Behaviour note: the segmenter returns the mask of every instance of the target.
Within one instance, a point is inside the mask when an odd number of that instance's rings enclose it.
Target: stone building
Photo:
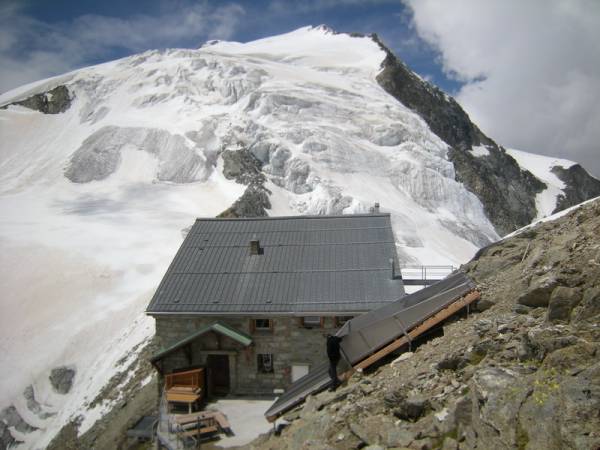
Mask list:
[[[278,389],[284,389],[324,359],[326,334],[333,332],[349,318],[397,300],[405,294],[400,274],[389,214],[376,213],[359,215],[275,217],[224,219],[197,219],[174,258],[147,309],[147,313],[156,319],[156,334],[163,349],[151,359],[162,374],[194,367],[207,367],[209,394],[271,394]]]

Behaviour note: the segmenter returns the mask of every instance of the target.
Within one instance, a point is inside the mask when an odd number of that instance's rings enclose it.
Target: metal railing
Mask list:
[[[457,268],[451,265],[402,265],[400,268],[404,284],[411,285],[429,285],[445,278]]]

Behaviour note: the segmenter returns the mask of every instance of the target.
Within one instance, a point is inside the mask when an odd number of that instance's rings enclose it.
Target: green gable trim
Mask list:
[[[204,327],[169,347],[161,351],[150,358],[150,362],[153,363],[160,360],[210,331],[216,332],[226,336],[236,341],[245,346],[249,346],[252,342],[252,338],[248,335],[236,329],[221,323],[217,322]]]

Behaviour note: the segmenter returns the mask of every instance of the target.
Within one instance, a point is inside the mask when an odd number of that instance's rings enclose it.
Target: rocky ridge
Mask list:
[[[565,183],[564,194],[559,195],[557,202],[557,206],[554,212],[558,212],[574,204],[577,204],[589,198],[600,196],[600,181],[590,176],[578,163],[566,169],[559,166],[555,166],[552,171],[559,179]]]
[[[72,99],[67,87],[63,85],[60,85],[46,92],[35,94],[22,100],[13,102],[9,104],[1,106],[0,109],[5,109],[11,105],[16,105],[21,106],[47,114],[57,114],[65,112],[70,107]]]
[[[448,158],[454,165],[457,181],[464,183],[468,190],[475,194],[483,204],[486,213],[501,236],[530,223],[536,216],[535,196],[546,188],[545,184],[519,165],[505,150],[485,134],[472,122],[467,114],[455,100],[414,73],[384,45],[377,35],[372,35],[373,40],[385,51],[386,57],[382,64],[382,70],[376,80],[389,94],[421,116],[429,126],[433,132],[449,145]],[[592,177],[578,165],[565,169],[557,165],[553,170],[565,184],[565,193],[557,202],[555,213],[600,194],[600,181]],[[485,156],[475,156],[471,150],[482,145],[488,152]]]
[[[339,390],[311,396],[305,404],[284,416],[290,422],[277,437],[274,433],[263,436],[245,448],[252,449],[348,449],[352,448],[467,449],[481,448],[518,449],[596,449],[600,444],[600,251],[600,200],[595,200],[554,221],[543,223],[483,249],[463,269],[477,284],[482,294],[475,313],[453,318],[443,326],[443,334],[367,374],[357,373]]]
[[[241,147],[234,150],[225,150],[220,153],[224,164],[223,171],[225,178],[235,180],[238,184],[248,185],[242,196],[235,201],[232,205],[217,216],[221,218],[258,217],[263,217],[268,215],[266,210],[271,208],[269,197],[270,191],[263,186],[267,181],[266,177],[261,170],[263,164],[255,155],[245,148]]]

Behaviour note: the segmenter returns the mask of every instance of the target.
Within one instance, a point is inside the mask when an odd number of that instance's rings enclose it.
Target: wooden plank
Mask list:
[[[343,374],[344,379],[349,377],[354,370],[366,368],[397,349],[407,344],[412,340],[438,323],[454,314],[467,305],[480,298],[480,291],[474,290],[431,316],[419,325],[413,328],[408,334],[408,336],[404,335],[381,349],[367,358],[363,360],[353,367],[353,369]]]
[[[231,426],[228,420],[224,414],[220,412],[208,411],[202,411],[197,413],[187,414],[180,414],[173,416],[173,420],[179,424],[184,424],[198,421],[199,420],[214,419],[218,423],[220,427],[224,429],[231,428]]]
[[[182,432],[181,435],[187,437],[195,436],[199,434],[202,435],[202,434],[213,433],[218,432],[218,428],[215,426],[209,426],[207,427],[203,427],[199,429]]]
[[[201,399],[202,395],[191,393],[167,393],[166,398],[167,402],[176,402],[189,403],[193,403]]]
[[[199,419],[204,419],[212,417],[212,413],[205,411],[195,412],[197,413],[187,414],[177,414],[172,416],[172,419],[176,422],[180,424],[184,423],[197,421]]]
[[[193,413],[191,414],[186,414],[176,415],[173,419],[174,422],[180,425],[182,425],[190,423],[197,423],[199,419],[201,421],[206,419],[206,417],[202,415],[196,415]]]
[[[214,418],[222,429],[227,429],[231,428],[230,424],[228,420],[224,414],[220,412],[216,412],[213,416]]]

